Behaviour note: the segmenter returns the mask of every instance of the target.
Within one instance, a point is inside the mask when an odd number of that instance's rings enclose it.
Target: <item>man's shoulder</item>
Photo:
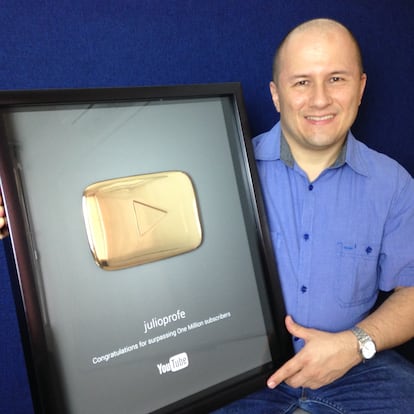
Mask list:
[[[262,133],[257,135],[252,139],[253,143],[257,144],[270,139],[274,139],[280,136],[281,129],[280,127],[280,123],[276,123],[272,128]]]
[[[370,147],[364,143],[354,138],[353,137],[354,155],[355,155],[354,160],[357,160],[365,171],[366,175],[374,179],[378,179],[387,181],[396,179],[401,180],[412,180],[411,176],[405,168],[397,161],[386,154],[378,151]]]
[[[281,132],[279,122],[269,130],[254,137],[252,141],[254,151],[256,159],[260,160],[261,159],[265,160],[278,158],[280,153],[280,134]]]

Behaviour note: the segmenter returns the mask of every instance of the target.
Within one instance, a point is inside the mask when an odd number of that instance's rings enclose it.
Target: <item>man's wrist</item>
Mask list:
[[[368,333],[359,326],[354,326],[350,331],[356,336],[358,343],[358,350],[363,361],[371,359],[375,356],[376,352],[376,346],[374,341]]]

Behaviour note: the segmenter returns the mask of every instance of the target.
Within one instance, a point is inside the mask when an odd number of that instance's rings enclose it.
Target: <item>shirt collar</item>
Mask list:
[[[282,132],[280,135],[280,159],[285,162],[285,164],[292,168],[293,168],[295,162],[289,146]],[[333,164],[328,168],[338,168],[345,164],[346,160],[347,148],[348,144],[348,140],[346,140],[337,158]]]
[[[269,132],[258,136],[255,140],[255,155],[257,160],[282,160],[288,167],[293,167],[294,163],[294,158],[280,128],[280,122],[278,122]],[[368,176],[368,168],[361,154],[358,142],[353,135],[351,131],[349,131],[346,141],[336,161],[330,168],[337,168],[347,164],[357,173],[363,175]]]
[[[280,138],[280,159],[285,162],[285,164],[292,168],[293,168],[295,161],[291,152],[291,150],[285,138],[283,133],[281,131]]]
[[[366,161],[362,155],[361,150],[361,143],[359,143],[353,135],[351,131],[348,133],[347,142],[346,155],[345,162],[356,172],[361,175],[369,176],[369,171],[368,166]]]

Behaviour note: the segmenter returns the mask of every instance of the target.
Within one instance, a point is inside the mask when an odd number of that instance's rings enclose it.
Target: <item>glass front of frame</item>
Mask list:
[[[195,412],[207,411],[253,388],[286,357],[283,332],[278,325],[283,306],[274,265],[271,261],[261,214],[255,199],[255,175],[249,147],[245,145],[235,84],[224,84],[224,93],[212,93],[209,87],[136,88],[118,100],[116,90],[94,100],[92,90],[48,95],[39,91],[30,95],[30,103],[21,98],[9,105],[7,93],[2,97],[2,149],[4,164],[1,177],[6,206],[10,216],[11,238],[23,302],[31,300],[24,308],[29,342],[35,345],[26,352],[34,361],[34,378],[42,401],[54,394],[65,414],[100,413]],[[56,390],[51,391],[41,378],[52,375]],[[47,361],[37,364],[39,343]],[[155,96],[167,91],[167,99],[150,98],[155,91]]]

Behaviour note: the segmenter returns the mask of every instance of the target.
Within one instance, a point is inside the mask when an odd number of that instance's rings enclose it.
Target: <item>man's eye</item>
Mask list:
[[[331,83],[335,83],[341,81],[342,79],[341,77],[335,76],[331,78]]]
[[[305,86],[309,84],[309,81],[307,80],[301,80],[297,82],[296,81],[295,86]]]

